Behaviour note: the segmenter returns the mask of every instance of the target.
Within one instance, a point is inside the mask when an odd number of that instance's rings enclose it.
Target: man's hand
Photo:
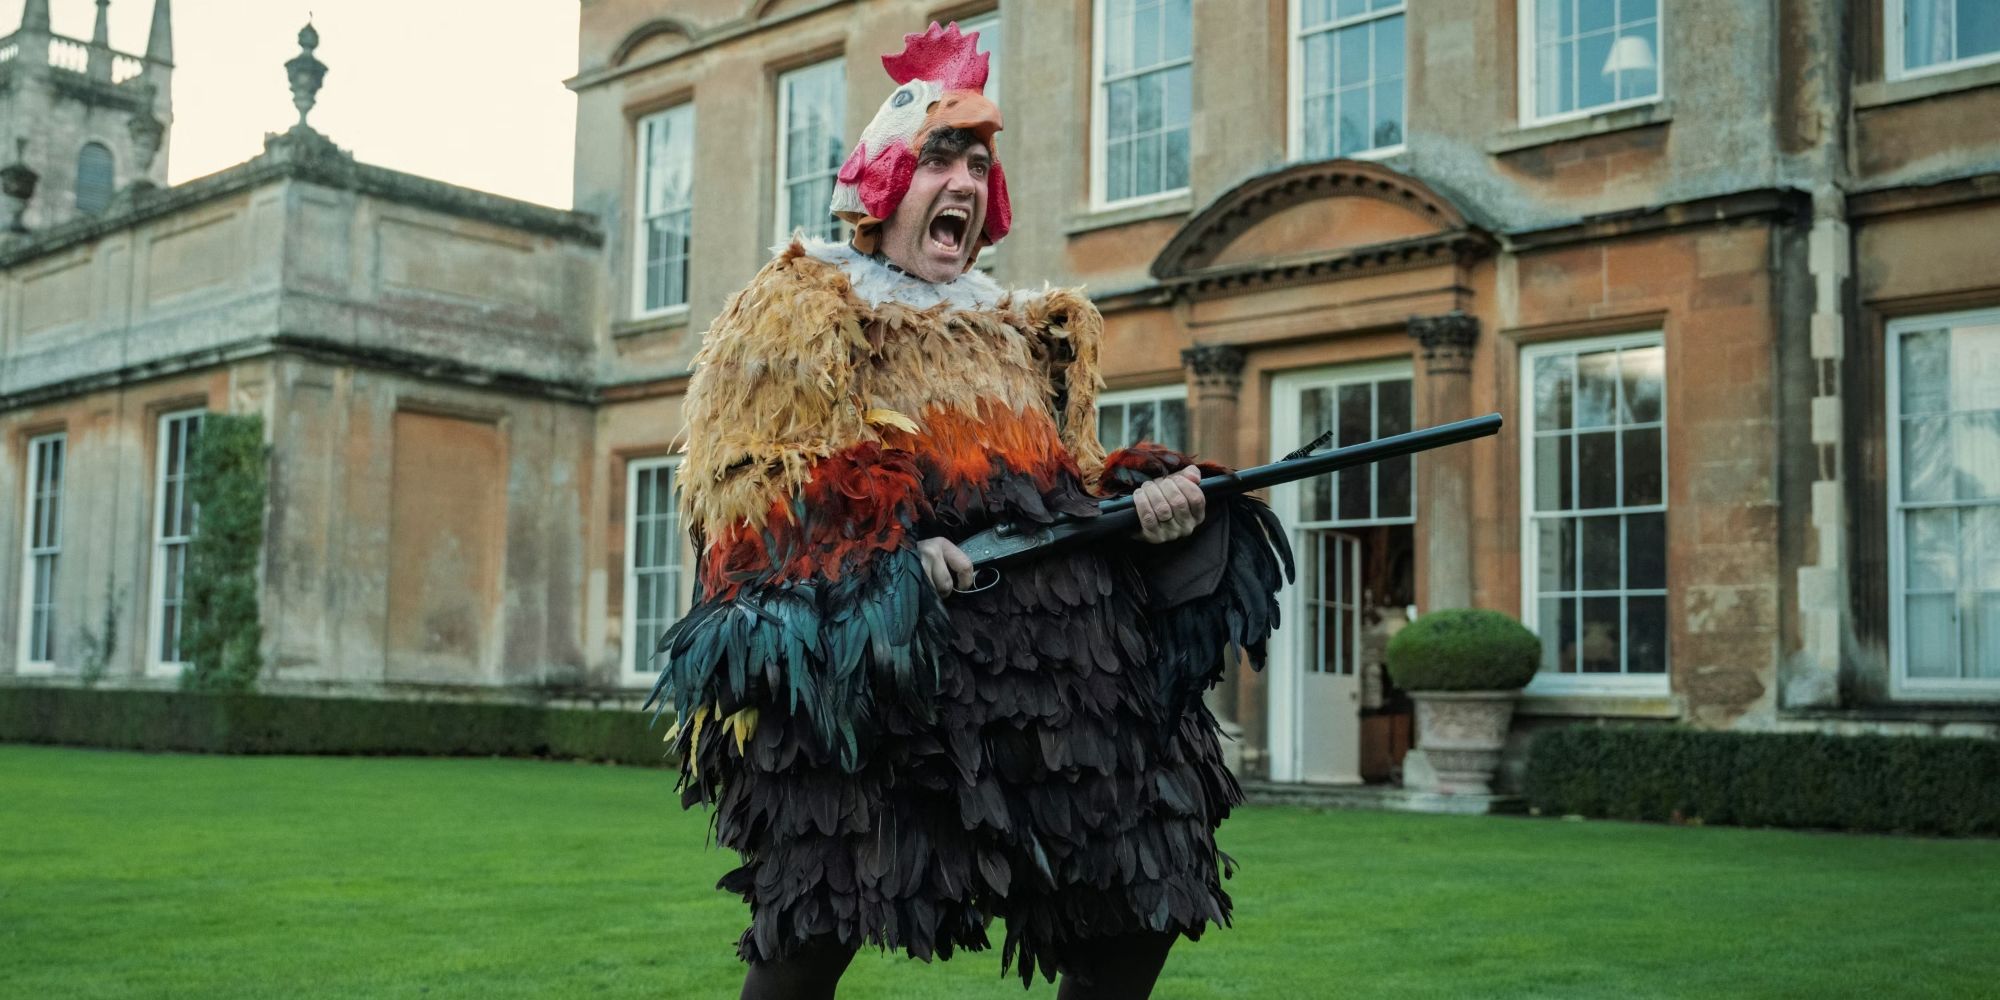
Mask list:
[[[1198,467],[1190,465],[1169,476],[1143,483],[1133,495],[1135,509],[1139,516],[1141,528],[1138,536],[1144,541],[1155,544],[1180,539],[1193,533],[1205,518],[1205,497],[1198,485],[1201,477]]]
[[[918,541],[917,547],[928,579],[941,595],[948,596],[956,590],[970,589],[975,583],[975,571],[971,559],[950,540],[940,537],[933,537]]]

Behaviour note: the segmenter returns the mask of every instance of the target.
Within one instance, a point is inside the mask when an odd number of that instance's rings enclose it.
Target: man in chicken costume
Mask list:
[[[793,237],[708,330],[685,406],[690,429],[681,500],[699,552],[697,605],[660,640],[666,663],[655,697],[675,712],[683,804],[712,804],[717,838],[743,859],[719,884],[748,901],[752,919],[737,948],[749,965],[744,998],[829,997],[856,949],[866,943],[926,958],[985,948],[992,917],[1006,921],[1002,966],[1064,979],[1061,997],[1146,997],[1175,939],[1230,919],[1213,831],[1242,793],[1222,763],[1216,722],[1200,700],[1234,646],[1260,660],[1290,556],[1267,508],[1244,498],[1204,505],[1195,464],[1153,444],[1105,455],[1094,430],[1100,314],[1076,291],[1009,292],[970,267],[979,249],[1005,236],[1011,213],[994,142],[1001,114],[982,94],[988,67],[972,36],[933,25],[883,62],[897,84],[840,174],[832,209],[856,228],[851,245]],[[995,585],[974,588],[972,565],[954,543],[995,524],[1093,516],[1100,496],[1135,493],[1142,533],[1008,567]]]

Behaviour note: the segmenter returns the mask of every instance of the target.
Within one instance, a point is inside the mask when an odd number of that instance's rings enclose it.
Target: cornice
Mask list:
[[[1574,222],[1532,230],[1505,233],[1503,248],[1510,252],[1534,251],[1615,238],[1728,223],[1766,219],[1791,222],[1811,217],[1811,195],[1794,188],[1766,188],[1745,190],[1653,206],[1644,206],[1583,217]]]
[[[77,218],[0,248],[0,271],[139,225],[280,180],[298,180],[593,246],[600,246],[604,238],[595,216],[530,203],[358,162],[315,130],[296,127],[289,132],[267,137],[265,153],[233,168],[173,187],[122,191],[106,216]]]
[[[1496,245],[1491,238],[1476,230],[1459,230],[1386,243],[1271,259],[1187,273],[1161,282],[1179,293],[1198,299],[1254,291],[1273,286],[1336,280],[1366,274],[1378,274],[1471,261],[1490,254]]]

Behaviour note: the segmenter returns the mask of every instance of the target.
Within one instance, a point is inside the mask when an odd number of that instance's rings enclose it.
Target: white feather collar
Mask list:
[[[811,237],[801,237],[797,240],[807,256],[838,266],[846,275],[856,295],[874,307],[891,301],[917,309],[928,309],[943,305],[958,310],[985,310],[995,308],[1009,293],[988,275],[972,269],[947,282],[935,283],[897,271],[843,242],[833,242]]]

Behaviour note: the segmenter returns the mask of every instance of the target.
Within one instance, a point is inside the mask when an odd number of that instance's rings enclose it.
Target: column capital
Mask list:
[[[1197,345],[1181,351],[1182,365],[1194,375],[1197,393],[1201,395],[1223,395],[1234,397],[1240,388],[1242,371],[1245,365],[1246,353],[1241,347],[1230,345]]]
[[[1479,319],[1455,308],[1447,313],[1429,316],[1411,316],[1407,322],[1407,332],[1423,346],[1428,374],[1469,374],[1473,350],[1479,335]]]

